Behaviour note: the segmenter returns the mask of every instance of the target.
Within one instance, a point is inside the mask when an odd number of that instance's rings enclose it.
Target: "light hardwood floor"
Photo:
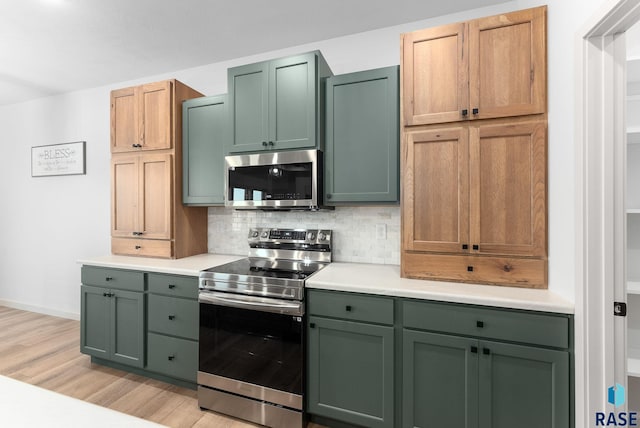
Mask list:
[[[95,404],[171,427],[192,427],[251,428],[255,425],[207,411],[201,411],[197,403],[196,391],[175,386],[166,383],[91,363],[89,356],[79,353],[80,326],[78,321],[44,315],[0,306],[0,374],[18,380]],[[308,428],[324,428],[310,423]]]

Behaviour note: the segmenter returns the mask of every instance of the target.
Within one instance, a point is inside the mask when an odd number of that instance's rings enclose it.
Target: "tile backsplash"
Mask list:
[[[240,211],[222,207],[210,207],[208,211],[208,249],[209,253],[244,255],[248,254],[247,238],[249,227],[260,227],[328,229],[333,230],[333,260],[344,262],[395,264],[400,264],[400,208],[396,206],[377,206],[373,207],[338,207],[334,210],[313,212],[303,211]]]

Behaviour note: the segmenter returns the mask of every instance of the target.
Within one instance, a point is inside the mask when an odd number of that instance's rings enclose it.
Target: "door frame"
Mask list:
[[[625,61],[626,57],[624,31],[640,20],[640,3],[636,0],[609,0],[578,35],[576,51],[576,251],[575,375],[576,426],[589,426],[596,412],[625,411],[607,403],[606,389],[617,382],[626,386],[626,318],[613,316],[613,301],[626,301],[625,237],[625,172],[626,136],[624,131],[626,83]]]

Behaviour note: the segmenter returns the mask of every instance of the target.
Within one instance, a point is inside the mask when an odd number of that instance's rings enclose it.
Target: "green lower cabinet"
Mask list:
[[[196,341],[178,338],[152,333],[148,333],[148,360],[147,369],[167,376],[181,379],[195,383],[196,379],[198,359],[198,342]]]
[[[488,341],[403,329],[403,427],[526,428],[570,428],[569,352],[563,351]]]
[[[509,428],[513,427],[526,428],[570,428],[569,352],[495,342],[479,341],[479,428]]]
[[[144,367],[144,293],[82,285],[81,290],[81,352],[118,363],[136,367]]]
[[[308,357],[308,412],[317,415],[357,425],[373,428],[394,427],[394,327],[309,316]]]
[[[403,395],[403,427],[478,428],[478,374],[477,341],[474,339],[403,329],[403,358],[402,373]]]

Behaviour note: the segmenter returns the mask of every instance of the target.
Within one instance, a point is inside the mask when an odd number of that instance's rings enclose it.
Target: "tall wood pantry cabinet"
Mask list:
[[[111,219],[112,253],[116,254],[171,258],[179,258],[207,252],[207,208],[182,206],[182,101],[202,95],[175,79],[111,91],[111,167],[112,211]]]
[[[406,277],[543,288],[547,286],[547,128],[546,101],[546,6],[413,32],[402,35],[401,86],[401,103],[403,123],[401,145],[402,178],[402,276]]]

